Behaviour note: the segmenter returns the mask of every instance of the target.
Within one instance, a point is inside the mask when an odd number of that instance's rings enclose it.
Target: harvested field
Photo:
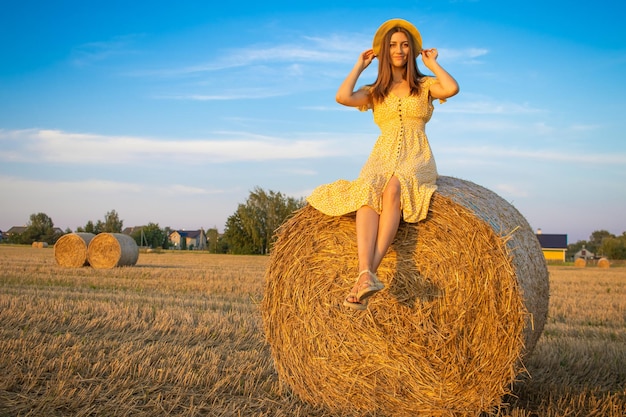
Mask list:
[[[107,269],[80,268],[68,269],[56,265],[52,248],[34,251],[29,247],[1,246],[0,258],[0,416],[126,415],[131,416],[332,416],[326,411],[301,402],[277,377],[265,339],[259,306],[262,296],[267,257],[226,256],[192,252],[141,253],[136,266]],[[512,388],[514,396],[506,399],[510,405],[498,412],[499,416],[595,416],[620,417],[626,414],[626,267],[616,266],[611,268],[550,266],[551,294],[549,316],[543,334],[525,364],[531,377],[522,375]]]

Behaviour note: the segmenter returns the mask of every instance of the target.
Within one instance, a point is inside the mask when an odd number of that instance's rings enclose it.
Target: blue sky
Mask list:
[[[605,229],[616,235],[626,231],[626,34],[623,28],[624,7],[617,1],[471,1],[403,2],[410,5],[373,1],[259,2],[245,6],[228,2],[186,1],[24,1],[3,3],[0,24],[0,230],[27,223],[32,213],[45,212],[58,227],[74,229],[115,209],[127,227],[153,222],[176,229],[223,228],[227,219],[255,186],[297,197],[306,196],[317,184],[356,177],[379,132],[370,114],[340,106],[334,101],[335,91],[362,51],[370,47],[374,30],[388,18],[402,17],[414,23],[422,34],[424,47],[438,47],[440,63],[459,81],[461,93],[436,109],[427,131],[440,173],[479,183],[512,203],[536,230],[568,234],[570,243],[587,238],[593,230]],[[359,85],[375,80],[376,60],[362,76]]]

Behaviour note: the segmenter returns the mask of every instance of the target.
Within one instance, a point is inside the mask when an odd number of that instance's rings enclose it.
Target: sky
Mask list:
[[[595,229],[621,235],[626,229],[626,36],[623,21],[625,5],[618,1],[514,1],[478,0],[390,2],[374,1],[254,2],[250,4],[228,2],[137,0],[2,1],[0,20],[0,231],[27,224],[32,214],[46,213],[58,228],[74,230],[115,210],[126,228],[153,223],[174,229],[224,228],[226,221],[256,186],[297,198],[307,196],[318,184],[356,178],[379,133],[370,113],[337,105],[334,94],[362,51],[370,48],[374,31],[388,18],[404,18],[420,30],[425,48],[437,47],[439,63],[460,83],[460,94],[438,105],[426,130],[441,175],[458,177],[490,189],[512,204],[526,218],[530,226],[545,233],[567,234],[569,243],[586,240]],[[375,60],[359,79],[358,86],[374,82],[377,64]],[[430,73],[419,59],[420,70]]]

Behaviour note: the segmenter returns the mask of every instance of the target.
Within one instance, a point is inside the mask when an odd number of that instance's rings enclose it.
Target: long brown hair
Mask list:
[[[380,52],[377,57],[379,61],[378,68],[378,75],[376,80],[371,86],[371,98],[374,103],[381,102],[388,94],[391,88],[393,79],[392,76],[392,64],[390,58],[390,44],[392,35],[397,32],[405,33],[410,44],[404,78],[408,81],[411,95],[417,95],[420,91],[420,80],[425,76],[419,70],[416,63],[417,53],[415,50],[415,41],[409,32],[401,27],[394,27],[387,32],[382,43]]]

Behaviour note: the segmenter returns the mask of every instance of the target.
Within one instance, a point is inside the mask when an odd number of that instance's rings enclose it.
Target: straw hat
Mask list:
[[[379,55],[382,45],[383,40],[387,32],[393,28],[400,27],[408,31],[413,39],[413,48],[416,54],[422,51],[422,41],[420,33],[414,25],[403,19],[390,19],[382,24],[377,30],[374,36],[372,49],[376,55]]]

